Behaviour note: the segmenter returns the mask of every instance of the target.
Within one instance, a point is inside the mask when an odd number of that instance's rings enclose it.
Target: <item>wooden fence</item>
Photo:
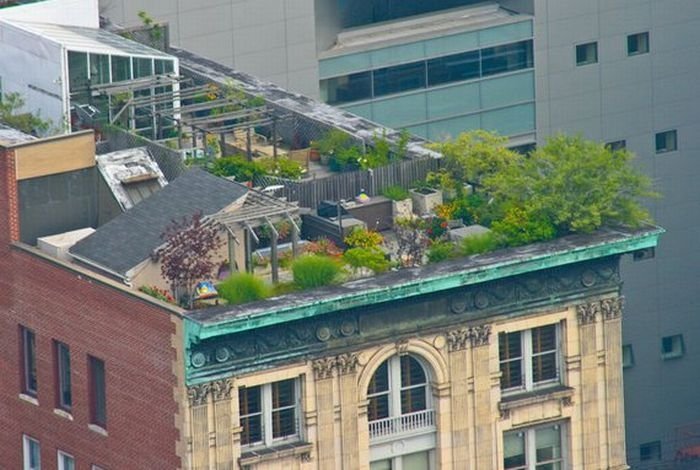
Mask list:
[[[285,197],[290,201],[298,201],[300,206],[316,208],[320,201],[327,200],[337,201],[343,199],[347,200],[355,197],[363,190],[370,196],[380,195],[385,188],[396,185],[408,188],[412,186],[416,181],[423,180],[429,172],[438,170],[441,161],[437,159],[427,158],[423,159],[405,160],[372,170],[362,170],[340,173],[321,178],[297,181],[271,176],[264,176],[256,178],[255,185],[263,188],[275,185],[284,186],[274,193]]]

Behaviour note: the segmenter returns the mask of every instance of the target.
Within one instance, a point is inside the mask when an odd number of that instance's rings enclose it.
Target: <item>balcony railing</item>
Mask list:
[[[369,422],[369,432],[371,440],[402,434],[410,433],[418,431],[430,431],[435,429],[435,415],[434,410],[430,409],[373,421]]]

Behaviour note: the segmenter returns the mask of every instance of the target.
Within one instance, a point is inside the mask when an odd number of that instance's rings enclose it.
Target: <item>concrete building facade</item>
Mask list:
[[[700,282],[695,266],[700,258],[694,240],[698,227],[697,165],[692,158],[699,148],[696,85],[700,10],[694,0],[608,0],[604,2],[510,0],[497,2],[501,9],[512,13],[506,27],[488,22],[464,27],[460,50],[444,50],[435,56],[424,55],[432,46],[450,47],[444,26],[412,39],[391,37],[389,32],[399,24],[427,23],[453,11],[446,8],[482,8],[473,1],[401,2],[401,6],[378,2],[307,0],[232,1],[214,5],[156,1],[131,2],[114,0],[101,2],[102,12],[117,22],[136,25],[138,10],[147,10],[154,18],[170,23],[173,43],[313,97],[321,97],[322,82],[344,74],[354,74],[478,50],[480,37],[518,27],[521,35],[511,41],[533,41],[534,66],[499,77],[471,79],[430,89],[413,90],[344,105],[353,111],[389,125],[408,128],[430,139],[474,127],[487,127],[517,137],[513,144],[540,143],[555,132],[580,133],[618,148],[624,146],[639,156],[638,163],[653,179],[662,197],[650,204],[655,220],[668,229],[664,250],[652,263],[653,269],[638,269],[634,264],[623,264],[632,300],[624,327],[628,460],[636,469],[674,461],[686,444],[678,427],[700,422],[700,402],[694,391],[698,384],[693,365],[698,361],[700,333],[692,287]],[[450,118],[455,124],[442,129],[428,121]],[[355,38],[355,48],[343,47],[359,34],[366,33],[364,43]],[[476,37],[476,45],[467,47],[468,37]],[[501,101],[492,109],[488,102]]]

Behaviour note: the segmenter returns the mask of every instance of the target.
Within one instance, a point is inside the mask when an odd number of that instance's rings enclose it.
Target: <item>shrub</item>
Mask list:
[[[344,242],[349,248],[366,248],[370,249],[378,247],[383,241],[382,235],[375,231],[362,228],[355,228],[349,235],[345,237]]]
[[[440,217],[435,216],[430,218],[426,220],[427,227],[426,232],[428,236],[431,240],[437,240],[443,238],[447,233],[448,228],[448,224],[446,220]]]
[[[407,199],[410,197],[409,191],[400,186],[392,186],[385,188],[382,194],[389,199],[396,201],[399,201]]]
[[[234,177],[236,181],[251,181],[257,176],[263,175],[265,171],[258,163],[247,161],[244,157],[238,156],[233,156],[231,157],[224,157],[215,160],[212,166],[212,173],[218,176],[227,177]]]
[[[320,237],[316,240],[311,242],[306,245],[305,250],[308,253],[327,256],[338,257],[342,255],[342,250],[331,240],[325,237]]]
[[[303,174],[303,167],[300,163],[285,157],[279,157],[275,160],[274,158],[267,158],[261,159],[257,162],[263,170],[268,174],[290,179],[300,179]]]
[[[545,241],[556,237],[557,233],[556,228],[551,220],[526,209],[517,206],[513,206],[506,210],[503,218],[493,222],[492,229],[495,233],[500,235],[505,239],[505,243],[510,246],[518,246],[540,241]]]
[[[376,273],[381,273],[386,271],[390,268],[390,263],[385,257],[384,253],[380,250],[376,248],[365,248],[358,247],[347,250],[343,255],[343,260],[357,272],[360,268],[366,268]]]
[[[294,282],[299,288],[305,289],[323,286],[334,283],[340,276],[342,268],[339,262],[329,257],[322,256],[311,254],[305,254],[293,261],[292,266],[292,270]]]
[[[159,300],[172,304],[177,304],[177,303],[171,294],[167,290],[158,288],[157,286],[152,286],[142,285],[138,290],[142,292]]]
[[[498,249],[501,245],[499,237],[495,234],[491,232],[469,236],[462,240],[459,248],[462,255],[467,256],[489,252]]]
[[[261,279],[249,273],[235,273],[216,287],[220,296],[230,304],[240,304],[264,299],[270,296],[272,292],[269,286]]]
[[[449,259],[455,258],[457,256],[458,252],[456,245],[452,242],[444,240],[442,241],[435,241],[431,243],[428,249],[427,254],[428,261],[432,263],[439,262]]]

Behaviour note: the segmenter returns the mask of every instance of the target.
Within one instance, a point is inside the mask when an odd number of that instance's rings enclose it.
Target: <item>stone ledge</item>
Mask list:
[[[239,459],[239,465],[243,467],[256,464],[262,462],[270,461],[288,457],[299,456],[302,460],[309,461],[311,453],[313,448],[313,444],[305,442],[297,442],[295,443],[282,444],[270,447],[266,447],[242,453]]]
[[[538,390],[506,396],[502,398],[498,405],[500,412],[507,412],[513,409],[526,406],[543,403],[548,401],[555,400],[570,401],[572,396],[574,395],[575,389],[567,386],[560,385],[554,387]]]

